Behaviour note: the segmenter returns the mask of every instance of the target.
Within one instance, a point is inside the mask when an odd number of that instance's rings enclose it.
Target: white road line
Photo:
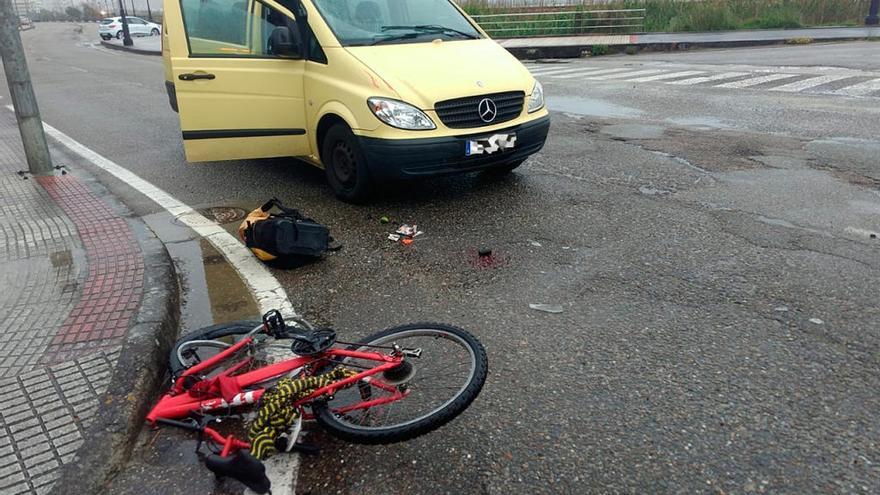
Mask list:
[[[638,70],[627,72],[612,74],[608,74],[596,77],[589,73],[586,77],[593,80],[595,80],[627,79],[634,76],[641,76],[660,73],[666,71],[658,69],[651,69],[649,70]]]
[[[570,65],[565,66],[546,67],[538,67],[533,69],[529,67],[529,71],[534,75],[548,74],[550,73],[567,71],[578,70],[583,67],[573,67]]]
[[[702,74],[706,71],[677,71],[679,72],[674,72],[643,77],[638,78],[634,79],[628,79],[629,82],[647,82],[663,80],[676,78],[681,77],[693,76],[698,74]]]
[[[811,78],[795,82],[772,88],[770,88],[771,91],[798,92],[832,82],[852,77],[851,75],[826,75]]]
[[[151,199],[177,219],[210,242],[227,260],[235,269],[248,286],[262,313],[275,308],[287,315],[295,314],[285,290],[271,273],[253,255],[241,242],[216,223],[208,219],[187,205],[123,167],[104,157],[51,126],[43,122],[45,132],[76,154],[119,179]],[[298,455],[276,455],[266,464],[266,473],[272,482],[272,493],[276,495],[293,495],[299,464]],[[13,112],[11,104],[5,107]]]
[[[626,71],[631,71],[631,68],[616,68],[612,69],[605,69],[594,71],[587,73],[581,73],[558,76],[558,78],[563,79],[579,77],[582,77],[586,75],[590,76],[594,76],[600,74],[607,74]]]
[[[548,69],[531,71],[533,76],[547,76],[559,74],[565,74],[570,72],[587,71],[592,71],[598,69],[598,67],[570,67],[566,69]]]
[[[695,77],[677,81],[670,82],[669,84],[686,85],[693,85],[702,83],[734,78],[750,74],[746,72],[727,72],[709,76]]]
[[[713,87],[720,88],[729,88],[736,89],[749,87],[782,79],[797,77],[797,74],[784,74],[774,73],[733,82],[716,85]]]
[[[849,96],[866,96],[872,93],[880,90],[880,79],[873,79],[829,92],[831,94]]]

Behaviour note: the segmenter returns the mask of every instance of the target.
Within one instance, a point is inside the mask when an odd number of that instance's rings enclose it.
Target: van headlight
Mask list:
[[[368,105],[371,111],[383,122],[393,127],[410,130],[429,130],[437,128],[434,122],[423,112],[417,108],[409,104],[397,100],[373,97],[368,99]]]
[[[544,101],[543,88],[539,81],[535,81],[534,85],[529,102],[528,108],[528,112],[531,113],[541,109],[544,105]]]

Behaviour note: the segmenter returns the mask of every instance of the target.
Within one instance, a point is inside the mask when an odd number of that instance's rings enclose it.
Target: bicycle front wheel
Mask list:
[[[406,357],[406,368],[392,370],[361,381],[357,386],[337,391],[330,400],[312,404],[317,421],[334,436],[354,443],[373,444],[392,443],[411,439],[435,430],[458,416],[474,401],[484,384],[488,373],[488,361],[485,349],[475,337],[466,331],[453,326],[435,323],[416,323],[391,328],[365,338],[349,348],[350,350],[375,351],[371,346],[398,346],[409,349],[421,349],[421,357]],[[389,397],[394,393],[389,386],[408,394],[405,398],[363,409],[348,409],[360,403]],[[354,370],[376,367],[377,362],[346,358],[338,364]]]

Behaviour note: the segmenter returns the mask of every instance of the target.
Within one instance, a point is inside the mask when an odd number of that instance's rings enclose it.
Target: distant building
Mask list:
[[[40,11],[43,7],[43,0],[12,0],[14,10],[18,15],[32,17]]]

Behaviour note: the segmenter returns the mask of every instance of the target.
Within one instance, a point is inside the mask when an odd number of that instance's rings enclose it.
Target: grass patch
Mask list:
[[[605,55],[609,53],[609,46],[602,44],[595,45],[591,45],[590,52],[592,56],[600,56]]]
[[[552,0],[533,0],[526,9],[519,0],[458,0],[470,15],[531,12],[575,12],[575,14],[541,17],[544,22],[535,22],[536,18],[508,17],[491,19],[495,21],[506,21],[507,24],[484,27],[491,35],[502,37],[541,35],[606,34],[640,32],[667,32],[794,28],[813,26],[846,25],[861,25],[871,0],[613,0],[608,3],[594,4],[580,4],[560,7]],[[589,14],[591,10],[640,9],[646,9],[644,21],[603,21],[609,17],[630,16],[637,14]],[[592,26],[643,23],[641,28],[611,26],[592,30]]]

